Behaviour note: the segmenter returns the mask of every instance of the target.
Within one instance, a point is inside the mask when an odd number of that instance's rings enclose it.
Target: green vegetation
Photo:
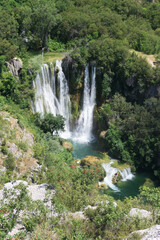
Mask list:
[[[35,121],[36,125],[40,127],[44,133],[52,133],[50,134],[56,133],[57,135],[58,131],[64,131],[65,122],[64,124],[65,119],[60,115],[57,115],[55,118],[52,113],[48,113],[43,116],[39,116],[41,115],[39,114],[36,115],[36,119]]]
[[[122,163],[119,161],[115,160],[113,164],[111,166],[115,168],[117,168],[122,171],[126,168],[130,168],[130,165],[126,164],[127,163]]]
[[[26,188],[22,185],[11,191],[5,191],[4,194],[8,200],[0,200],[0,239],[7,239],[8,232],[14,227],[21,211],[27,210],[22,220],[31,240],[46,239],[54,239],[53,233],[57,234],[55,239],[77,240],[96,239],[117,240],[124,239],[133,231],[148,227],[154,224],[159,224],[160,198],[160,189],[154,187],[152,182],[147,181],[141,189],[140,196],[119,201],[114,204],[114,200],[108,196],[99,193],[98,182],[103,180],[105,174],[101,164],[87,164],[80,166],[75,164],[71,151],[64,148],[64,140],[56,135],[59,130],[63,131],[65,119],[59,115],[55,117],[51,114],[46,114],[42,117],[38,114],[33,115],[31,108],[31,100],[34,100],[34,93],[32,87],[33,80],[42,63],[52,62],[54,65],[56,59],[63,60],[64,72],[69,82],[73,120],[79,115],[83,88],[84,71],[87,63],[96,65],[97,113],[97,129],[97,133],[104,131],[103,145],[106,152],[112,157],[119,159],[112,166],[122,170],[130,165],[133,170],[150,169],[159,180],[160,178],[159,160],[160,156],[160,92],[160,69],[159,65],[160,53],[160,1],[136,0],[63,0],[0,0],[0,7],[0,146],[0,167],[4,167],[0,173],[0,189],[6,183],[12,180],[22,179],[35,184],[47,183],[56,189],[56,195],[51,198],[51,203],[57,216],[40,202],[34,202],[28,197]],[[129,218],[127,215],[132,207],[144,208],[153,212],[153,219]],[[10,62],[15,57],[21,58],[23,66],[18,73],[18,77],[13,76],[10,72],[6,62]],[[85,218],[81,219],[68,218],[66,213],[71,212],[83,211]],[[25,239],[26,233],[22,231],[14,239]],[[100,163],[110,161],[108,155],[104,154]],[[28,140],[20,139],[24,132],[27,132]],[[35,170],[33,165],[38,163],[41,170]],[[96,209],[86,208],[87,205],[96,206]],[[138,239],[138,235],[134,235],[130,238]]]
[[[156,160],[159,152],[158,148],[159,144],[159,130],[160,132],[159,123],[159,100],[155,98],[151,98],[145,101],[143,106],[138,105],[127,102],[125,98],[118,94],[116,94],[110,101],[102,106],[100,114],[101,120],[108,128],[105,139],[107,149],[110,155],[119,159],[136,167],[136,169],[141,168],[149,168],[153,169],[155,176],[159,177],[160,175],[159,171],[156,164]]]

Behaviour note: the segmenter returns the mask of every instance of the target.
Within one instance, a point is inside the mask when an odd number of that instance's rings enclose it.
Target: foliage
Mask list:
[[[148,203],[152,206],[153,212],[154,221],[155,219],[156,221],[156,217],[160,210],[160,188],[156,188],[144,186],[143,185],[140,189],[140,197],[141,197],[143,201]],[[159,219],[159,218],[157,219],[158,221]]]
[[[58,41],[49,39],[48,46],[50,51],[56,51],[63,52],[65,48],[64,44]]]
[[[153,169],[155,175],[159,177],[159,172],[157,168],[158,164],[156,161],[159,142],[158,131],[159,133],[159,120],[158,122],[159,115],[157,111],[159,108],[159,100],[154,98],[149,100],[145,101],[145,107],[137,105],[133,105],[130,103],[126,102],[125,98],[117,94],[109,102],[109,104],[105,104],[101,110],[101,121],[103,121],[103,126],[108,129],[106,134],[105,141],[106,147],[110,155],[123,161],[133,165],[137,168],[149,167]]]
[[[52,133],[56,133],[57,135],[58,131],[64,131],[64,119],[61,115],[57,115],[56,117],[51,114],[52,113],[48,113],[46,114],[42,117],[39,115],[37,115],[36,124],[42,129],[44,133],[48,133],[48,132],[52,134]]]
[[[8,171],[13,171],[15,167],[15,159],[12,153],[8,153],[8,155],[6,159],[5,160],[5,166]]]
[[[27,142],[26,142],[21,141],[17,143],[17,146],[22,150],[25,152],[27,152],[28,148],[28,146]]]

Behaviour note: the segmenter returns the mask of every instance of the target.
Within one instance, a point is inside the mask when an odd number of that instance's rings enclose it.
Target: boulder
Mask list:
[[[135,231],[133,232],[126,238],[123,240],[129,240],[134,234],[138,235],[137,234],[141,237],[141,240],[160,240],[160,225],[155,225],[147,229]]]
[[[51,199],[55,194],[56,191],[55,190],[52,185],[47,184],[43,184],[39,185],[35,184],[30,185],[25,181],[20,180],[16,180],[16,181],[9,182],[5,184],[2,190],[0,190],[0,199],[1,201],[4,197],[4,190],[10,191],[8,190],[13,190],[20,184],[21,184],[25,185],[28,191],[28,194],[32,199],[34,201],[40,200],[44,202],[46,206],[50,207],[52,203],[51,204]],[[47,199],[47,202],[46,200],[46,196],[48,192],[47,189],[51,189],[50,198]],[[19,194],[19,190],[17,188],[16,190],[16,196],[20,195]]]
[[[145,218],[148,219],[152,219],[152,213],[149,211],[143,209],[133,208],[132,208],[129,213],[129,216],[132,217],[139,217],[141,219]]]
[[[23,63],[21,59],[17,58],[15,58],[11,59],[9,62],[6,62],[7,66],[10,70],[10,73],[14,76],[18,78],[20,70],[22,69],[23,65]]]
[[[21,224],[19,224],[17,223],[11,231],[11,232],[8,233],[9,236],[14,237],[14,235],[15,235],[21,232],[26,232],[26,228]],[[16,239],[15,237],[14,239]]]
[[[117,172],[116,172],[112,179],[113,184],[114,183],[117,183],[121,181],[122,179],[122,177],[119,171]]]

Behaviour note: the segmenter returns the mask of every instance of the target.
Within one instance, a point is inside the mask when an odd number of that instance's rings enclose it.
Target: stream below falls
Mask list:
[[[140,186],[142,186],[145,182],[147,178],[154,180],[153,176],[148,172],[137,172],[132,179],[128,179],[125,181],[119,182],[121,183],[114,184],[118,190],[114,190],[110,188],[109,188],[106,190],[100,190],[102,194],[107,194],[117,199],[123,200],[125,197],[129,197],[129,196],[133,197],[138,195]],[[72,143],[74,148],[73,153],[75,159],[81,159],[89,155],[92,156],[96,156],[100,157],[102,156],[100,152],[99,151],[98,146],[96,142],[90,142],[86,143],[78,142],[70,140]]]

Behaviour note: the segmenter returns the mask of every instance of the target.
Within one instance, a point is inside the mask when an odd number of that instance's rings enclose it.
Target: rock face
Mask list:
[[[146,98],[155,97],[160,97],[160,85],[156,86],[149,86],[151,87],[147,90],[146,94]]]
[[[14,155],[16,167],[20,168],[19,169],[19,173],[23,173],[34,168],[34,169],[38,167],[38,160],[33,157],[34,155],[33,147],[34,145],[34,137],[32,133],[23,126],[22,127],[22,123],[20,124],[19,120],[12,117],[9,113],[5,112],[0,112],[0,116],[3,120],[3,126],[0,130],[0,134],[4,137],[0,137],[0,148],[2,144],[4,139],[6,139],[6,143],[5,145],[9,152],[10,152]],[[0,153],[0,169],[2,168],[3,170],[6,156],[6,155],[1,152]]]
[[[152,213],[149,211],[143,209],[133,208],[132,208],[129,213],[129,216],[132,217],[139,217],[141,220],[142,218],[151,219],[152,217]]]
[[[51,203],[49,199],[47,203],[45,200],[48,188],[52,187],[51,186],[47,184],[36,185],[36,184],[29,185],[26,181],[18,180],[15,181],[9,182],[5,184],[2,190],[0,190],[0,200],[4,199],[3,198],[3,194],[5,189],[7,189],[7,191],[11,190],[18,186],[19,184],[23,184],[27,188],[28,192],[28,194],[32,199],[33,201],[42,200],[40,201],[44,201],[48,204],[45,205],[49,205],[50,207]],[[55,193],[55,189],[52,189],[51,194],[52,197]],[[16,191],[18,195],[18,191],[16,189]]]
[[[22,61],[20,61],[22,60],[18,58],[14,58],[12,59],[8,62],[6,62],[7,66],[8,68],[9,66],[10,72],[13,76],[14,76],[18,78],[20,70],[22,69],[23,65]]]
[[[147,229],[136,231],[132,232],[125,240],[129,240],[132,236],[134,234],[139,234],[140,237],[142,237],[141,240],[160,240],[160,225],[155,225]]]

